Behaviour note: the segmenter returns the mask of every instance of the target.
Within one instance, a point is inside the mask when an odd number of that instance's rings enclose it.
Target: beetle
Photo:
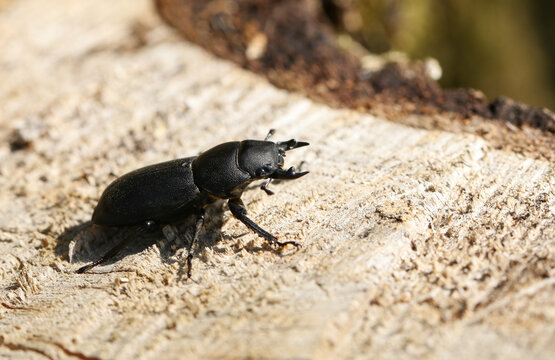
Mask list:
[[[194,253],[194,245],[197,241],[204,222],[205,208],[210,204],[218,200],[226,200],[232,215],[271,244],[280,246],[293,245],[298,248],[300,244],[295,241],[280,242],[275,236],[263,229],[247,216],[247,210],[241,199],[242,194],[250,183],[257,180],[267,180],[259,187],[269,195],[274,193],[267,187],[273,179],[287,180],[298,179],[309,172],[297,172],[293,166],[287,170],[283,169],[285,155],[286,151],[309,145],[309,143],[292,140],[274,143],[268,139],[275,133],[272,128],[264,140],[247,140],[222,143],[196,156],[177,159],[148,166],[130,172],[114,180],[103,192],[92,215],[92,224],[111,227],[139,226],[144,230],[153,230],[158,226],[172,223],[191,215],[196,215],[195,233],[187,248],[187,275],[191,278],[191,264]],[[128,245],[132,238],[128,236],[96,261],[78,269],[76,273],[82,273],[112,258]]]

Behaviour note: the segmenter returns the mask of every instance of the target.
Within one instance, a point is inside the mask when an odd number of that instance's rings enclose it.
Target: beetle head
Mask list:
[[[292,139],[288,141],[275,143],[270,141],[244,140],[240,144],[238,157],[239,163],[239,167],[243,170],[249,173],[252,179],[263,179],[267,178],[280,179],[296,179],[308,173],[306,172],[296,173],[293,166],[287,170],[283,170],[284,160],[286,151],[297,148],[309,145],[307,142],[299,142]]]

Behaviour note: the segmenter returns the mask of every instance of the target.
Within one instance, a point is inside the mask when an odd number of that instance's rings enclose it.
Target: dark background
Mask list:
[[[503,95],[531,105],[555,109],[555,20],[555,2],[551,0],[387,0],[322,0],[326,12],[339,31],[349,34],[373,53],[382,53],[390,51],[406,52],[412,60],[423,59],[430,56],[439,60],[444,74],[439,82],[446,88],[467,87],[482,90],[490,99]]]

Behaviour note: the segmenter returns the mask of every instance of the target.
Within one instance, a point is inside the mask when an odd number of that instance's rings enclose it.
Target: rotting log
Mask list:
[[[159,19],[148,1],[11,1],[0,10],[1,75],[0,150],[0,282],[0,355],[15,358],[277,358],[281,359],[386,358],[551,358],[555,350],[555,221],[555,179],[551,159],[498,146],[473,133],[406,126],[387,118],[328,106],[276,88],[263,79],[182,40]],[[102,254],[121,233],[94,228],[88,222],[101,191],[116,176],[144,165],[193,154],[225,140],[263,137],[269,128],[277,128],[276,138],[306,140],[312,144],[286,158],[291,165],[304,160],[311,173],[299,181],[274,185],[272,198],[257,189],[246,193],[244,199],[254,220],[283,239],[302,241],[303,250],[281,257],[221,207],[210,209],[194,263],[193,282],[182,277],[182,247],[158,233],[139,238],[117,260],[81,276],[74,273],[78,267]],[[186,219],[181,227],[186,234],[192,233],[192,221]]]

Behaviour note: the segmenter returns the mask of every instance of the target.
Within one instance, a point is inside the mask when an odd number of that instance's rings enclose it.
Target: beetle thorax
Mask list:
[[[193,161],[192,167],[195,184],[201,189],[216,197],[224,199],[229,198],[239,197],[245,188],[251,181],[251,177],[248,172],[241,169],[238,162],[239,150],[240,142],[229,142],[218,145],[204,152]]]

